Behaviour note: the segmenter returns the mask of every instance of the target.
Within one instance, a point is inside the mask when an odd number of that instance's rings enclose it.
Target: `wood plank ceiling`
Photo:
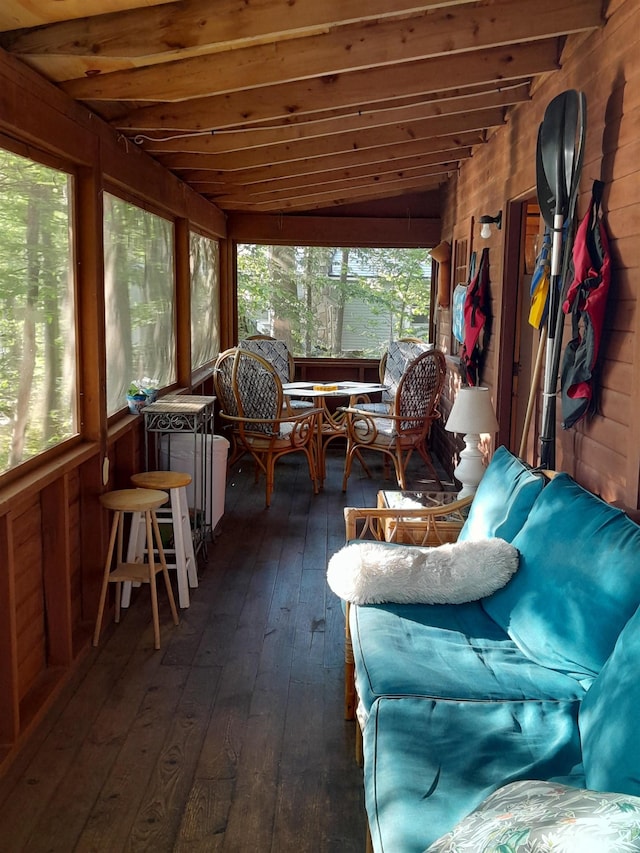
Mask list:
[[[44,75],[111,124],[222,209],[259,212],[306,211],[432,189],[443,182],[504,122],[514,104],[528,99],[538,77],[558,70],[567,36],[592,30],[603,23],[603,0],[253,0],[63,0],[2,0],[0,7],[0,46]]]

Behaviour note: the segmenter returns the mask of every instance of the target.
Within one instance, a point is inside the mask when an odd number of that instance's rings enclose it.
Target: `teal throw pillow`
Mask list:
[[[470,506],[467,519],[457,541],[480,540],[495,537],[511,542],[524,523],[532,506],[545,485],[544,476],[532,470],[502,445],[495,452],[480,483],[473,501]]]
[[[640,603],[640,527],[628,519],[622,511],[609,505],[580,486],[566,474],[559,474],[545,487],[532,508],[526,523],[511,542],[520,552],[520,568],[507,586],[482,602],[483,608],[509,635],[527,656],[541,665],[579,675],[596,676],[612,651],[619,634]]]

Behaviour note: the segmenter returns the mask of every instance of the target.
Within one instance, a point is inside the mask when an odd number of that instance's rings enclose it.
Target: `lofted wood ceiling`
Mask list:
[[[433,189],[443,183],[494,130],[509,120],[510,107],[529,98],[537,78],[559,69],[566,38],[603,25],[603,0],[260,0],[2,0],[0,7],[0,47],[25,62],[89,108],[222,209],[258,212],[308,211]]]

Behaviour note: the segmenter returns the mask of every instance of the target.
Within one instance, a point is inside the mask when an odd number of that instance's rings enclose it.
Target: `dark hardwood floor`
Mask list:
[[[373,478],[369,481],[356,463],[346,495],[341,492],[343,456],[335,442],[329,453],[325,489],[314,497],[302,455],[295,454],[279,461],[271,508],[264,509],[264,480],[255,485],[251,463],[246,459],[230,473],[222,529],[200,569],[200,587],[192,592],[191,608],[180,612],[180,626],[174,627],[161,592],[161,651],[154,650],[147,588],[139,590],[119,625],[107,628],[99,648],[90,651],[78,674],[0,782],[0,852],[5,853],[47,853],[141,851],[189,853],[216,851],[288,853],[344,853],[365,851],[365,825],[361,773],[353,758],[354,724],[343,721],[343,618],[339,600],[327,588],[325,576],[328,557],[344,543],[343,505],[374,506],[377,490],[394,483],[384,480],[378,454],[369,454]],[[417,454],[411,469],[411,488],[426,488],[425,469]]]

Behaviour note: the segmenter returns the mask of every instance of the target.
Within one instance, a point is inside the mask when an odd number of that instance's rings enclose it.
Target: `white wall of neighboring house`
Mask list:
[[[392,338],[392,317],[389,313],[381,314],[373,313],[371,307],[361,300],[351,300],[345,305],[341,344],[343,352],[361,352],[365,350],[369,352],[381,353]]]

